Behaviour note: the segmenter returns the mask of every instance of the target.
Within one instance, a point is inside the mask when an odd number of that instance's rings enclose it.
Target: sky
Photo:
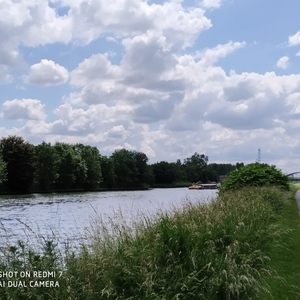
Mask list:
[[[208,155],[209,163],[251,163],[257,161],[259,148],[262,162],[275,165],[285,173],[300,171],[300,0],[266,0],[176,0],[162,1],[128,0],[0,0],[0,138],[15,134],[36,145],[43,141],[51,142],[81,143],[97,147],[102,155],[109,155],[117,149],[123,148],[147,153],[149,163],[182,160],[196,153]]]

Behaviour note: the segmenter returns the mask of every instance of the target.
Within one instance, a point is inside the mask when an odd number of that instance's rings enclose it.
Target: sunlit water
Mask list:
[[[160,211],[168,211],[175,207],[180,207],[187,201],[194,203],[197,202],[208,202],[217,196],[217,190],[190,190],[186,188],[176,188],[172,189],[156,189],[141,191],[94,192],[86,193],[56,194],[40,194],[17,196],[0,196],[0,221],[1,223],[0,236],[2,243],[8,244],[12,244],[19,239],[35,244],[41,238],[49,238],[54,235],[61,243],[71,242],[72,243],[80,240],[86,230],[94,219],[100,217],[104,219],[114,219],[121,214],[127,223],[140,218],[143,214],[150,215]]]

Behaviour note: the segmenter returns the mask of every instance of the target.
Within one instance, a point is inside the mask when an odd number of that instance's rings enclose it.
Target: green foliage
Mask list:
[[[102,156],[96,147],[80,144],[70,144],[62,142],[58,142],[53,145],[43,142],[35,147],[19,137],[13,136],[0,140],[0,180],[1,188],[7,192],[44,192],[74,190],[95,190],[103,188],[134,188],[154,186],[178,186],[178,183],[185,183],[189,185],[193,182],[200,181],[204,183],[219,180],[219,175],[223,175],[225,169],[230,171],[243,165],[239,163],[235,165],[225,164],[208,164],[208,157],[203,154],[194,153],[191,157],[185,159],[183,163],[179,160],[172,162],[160,161],[149,166],[147,155],[141,152],[122,149],[117,150],[109,157]]]
[[[223,183],[220,188],[220,192],[242,188],[246,186],[264,186],[268,185],[273,186],[279,186],[285,189],[289,189],[288,177],[279,170],[274,166],[271,166],[267,164],[254,163],[245,166],[239,169],[232,171]]]
[[[207,182],[208,178],[207,177],[207,169],[208,157],[203,154],[194,153],[190,158],[186,158],[184,161],[185,170],[188,182],[189,181],[194,182],[199,181],[203,182]]]
[[[4,161],[6,165],[7,179],[4,184],[8,187],[10,191],[26,192],[30,189],[32,185],[34,180],[35,166],[35,155],[34,146],[29,143],[24,141],[21,137],[13,136],[8,136],[10,137],[0,139],[0,152]]]
[[[61,190],[70,189],[95,189],[99,188],[102,180],[101,163],[101,157],[99,151],[96,147],[86,146],[82,144],[78,144],[74,145],[70,144],[57,142],[54,146],[48,143],[43,142],[43,143],[35,147],[37,167],[36,174],[36,188],[41,191]]]
[[[236,163],[236,165],[228,164],[220,163],[222,164],[212,163],[208,165],[208,166],[219,175],[226,175],[235,170],[240,168],[244,166],[244,164],[242,163]]]
[[[282,209],[281,213],[281,217],[278,223],[278,228],[284,231],[284,233],[274,247],[272,247],[269,255],[270,259],[270,267],[277,271],[272,273],[275,276],[269,276],[265,279],[272,292],[273,293],[261,295],[261,299],[268,300],[273,300],[300,299],[300,254],[300,238],[299,215],[299,211],[294,196],[295,190]],[[295,188],[292,184],[291,189]],[[287,227],[290,230],[286,230]]]
[[[116,185],[116,177],[114,167],[114,162],[112,158],[110,157],[102,156],[101,159],[101,168],[103,175],[103,186],[107,188],[114,188]]]
[[[56,189],[70,189],[74,187],[76,180],[79,182],[83,182],[86,176],[86,169],[84,164],[79,154],[75,152],[74,148],[69,144],[57,142],[54,146],[55,157],[54,161],[55,167],[55,174],[56,172],[55,178],[54,185]]]
[[[183,165],[179,159],[176,163],[171,163],[164,161],[157,162],[152,165],[155,182],[156,185],[166,184],[176,184],[176,182],[188,182],[190,183],[200,181],[204,183],[212,181],[219,181],[219,175],[224,175],[223,171],[222,164],[208,164],[208,157],[203,154],[194,153],[191,157],[184,159]],[[235,170],[236,166],[227,164],[229,165],[225,165],[231,170]]]
[[[3,276],[1,279],[2,286],[0,289],[0,299],[18,300],[29,299],[64,299],[64,291],[66,288],[63,276],[63,262],[56,244],[50,240],[44,240],[44,241],[40,249],[34,249],[27,246],[22,241],[18,241],[15,245],[11,246],[4,250],[3,249],[1,254],[0,269],[1,272],[13,272],[14,276],[7,277]],[[45,282],[53,281],[56,285],[56,287],[47,288],[43,286],[31,286],[40,281]],[[36,274],[43,274],[43,277],[37,277],[33,272],[41,272]],[[22,284],[18,286],[13,285],[9,286],[9,283]],[[47,270],[47,273],[40,273]],[[25,276],[21,274],[28,274]]]
[[[75,151],[81,156],[80,167],[76,170],[84,170],[81,177],[81,180],[76,179],[76,186],[81,186],[87,189],[94,189],[99,188],[102,181],[101,158],[99,151],[96,147],[86,146],[82,144],[76,144],[74,147]]]
[[[34,250],[27,247],[21,242],[5,250],[0,257],[0,271],[25,271],[42,270],[55,271],[59,286],[54,288],[26,288],[0,287],[0,299],[51,299],[128,300],[153,299],[210,300],[267,299],[261,295],[272,295],[272,291],[262,278],[275,280],[274,273],[269,267],[269,255],[275,248],[280,249],[290,255],[289,249],[283,248],[282,234],[287,234],[285,228],[278,228],[281,217],[270,198],[275,197],[277,202],[281,199],[284,206],[288,203],[286,199],[287,193],[278,188],[264,187],[254,187],[224,193],[209,204],[195,204],[187,203],[181,208],[169,213],[162,213],[156,216],[146,217],[141,222],[129,226],[119,221],[108,224],[100,221],[94,224],[93,231],[87,243],[80,248],[76,253],[68,252],[62,258],[54,242],[45,240],[42,249]],[[283,287],[283,296],[290,288],[287,282]],[[295,257],[299,257],[299,247],[292,250]],[[298,219],[296,213],[296,222],[298,227]],[[58,278],[61,270],[63,275]]]
[[[169,184],[173,183],[176,179],[176,171],[173,165],[172,164],[165,161],[161,161],[152,165],[153,172],[155,180],[155,183],[165,184]]]
[[[47,143],[43,142],[35,147],[36,159],[36,177],[35,175],[37,189],[41,190],[42,191],[48,191],[53,189],[53,185],[55,180],[55,171],[54,167],[55,163],[54,158],[54,154],[55,154],[53,146],[49,143]]]
[[[135,151],[131,151],[124,149],[120,149],[115,151],[111,156],[111,160],[113,164],[114,176],[115,183],[117,187],[133,187],[148,186],[152,179],[152,174],[151,169],[147,166],[148,158],[144,153]]]
[[[1,153],[0,156],[0,184],[4,183],[6,181],[7,175],[6,168],[6,164],[3,159]]]
[[[136,179],[137,175],[137,170],[134,157],[133,152],[125,149],[115,150],[111,157],[113,161],[115,174],[116,178],[116,185],[119,187],[131,187],[135,186]]]

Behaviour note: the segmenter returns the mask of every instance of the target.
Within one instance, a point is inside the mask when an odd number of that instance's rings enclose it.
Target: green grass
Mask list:
[[[293,300],[300,299],[300,238],[299,215],[297,204],[293,195],[288,203],[284,206],[281,217],[279,221],[279,226],[283,229],[285,228],[289,229],[282,237],[279,243],[280,247],[272,247],[269,255],[271,260],[270,261],[269,266],[278,272],[266,280],[269,285],[272,292],[272,296],[265,294],[263,299],[287,300]]]
[[[291,197],[291,193],[268,187],[269,188],[250,188],[224,193],[210,204],[192,204],[187,202],[181,209],[177,209],[168,214],[162,213],[152,216],[144,216],[142,221],[130,226],[125,223],[112,221],[108,224],[100,219],[95,219],[91,226],[87,241],[77,253],[67,251],[60,253],[53,242],[45,241],[43,248],[38,251],[20,243],[3,251],[0,263],[0,270],[20,271],[45,270],[63,271],[63,277],[54,279],[61,285],[56,288],[0,288],[0,299],[30,299],[135,300],[174,300],[202,300],[299,299],[296,286],[299,286],[299,257],[300,251],[298,211]]]

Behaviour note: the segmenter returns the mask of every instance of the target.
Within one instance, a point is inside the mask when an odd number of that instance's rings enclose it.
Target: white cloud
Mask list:
[[[91,105],[87,109],[79,108],[75,109],[68,103],[64,103],[54,110],[55,115],[61,120],[61,125],[59,130],[66,131],[66,132],[70,131],[74,134],[79,134],[77,135],[93,133],[94,134],[98,132],[101,127],[102,132],[108,131],[114,126],[124,125],[131,118],[129,118],[132,108],[129,106],[121,105],[110,107],[104,104]]]
[[[291,36],[289,36],[289,45],[291,46],[295,46],[300,44],[300,31],[298,31],[298,32]]]
[[[68,70],[56,63],[51,60],[43,59],[42,59],[40,63],[35,64],[30,67],[29,73],[27,79],[26,79],[28,83],[32,84],[49,86],[52,85],[57,85],[65,83],[68,79],[69,77]]]
[[[113,65],[108,59],[107,55],[100,54],[96,54],[85,60],[79,64],[77,68],[71,72],[71,83],[77,86],[85,86],[106,81],[120,77],[120,73],[119,66]]]
[[[204,0],[200,3],[202,4],[204,8],[219,8],[221,5],[221,0]]]
[[[262,157],[269,155],[273,163],[285,164],[287,158],[282,159],[282,152],[300,159],[298,133],[300,129],[299,114],[300,74],[279,76],[272,72],[261,74],[254,72],[230,71],[227,66],[234,68],[235,51],[244,47],[242,54],[249,50],[244,40],[249,41],[246,30],[239,41],[231,41],[223,36],[225,42],[218,45],[215,38],[224,32],[221,24],[217,23],[210,41],[209,32],[201,41],[201,33],[211,28],[212,23],[205,14],[206,10],[221,7],[223,0],[185,1],[178,0],[162,1],[120,0],[113,1],[97,0],[53,0],[50,7],[49,1],[31,0],[16,1],[6,0],[1,4],[0,17],[0,38],[5,41],[0,47],[0,83],[20,85],[19,79],[26,65],[36,57],[45,57],[40,62],[30,67],[25,83],[50,86],[42,100],[53,110],[47,112],[50,121],[46,122],[45,108],[41,101],[32,99],[11,100],[3,102],[0,123],[8,119],[21,121],[8,123],[22,125],[4,130],[0,127],[0,132],[53,142],[60,140],[72,143],[81,142],[98,146],[101,151],[112,151],[121,147],[143,151],[154,161],[183,159],[197,151],[209,155],[211,161],[255,161],[258,145],[262,150]],[[1,93],[21,93],[29,97],[41,91],[37,88],[26,84],[24,90],[17,90],[11,85]],[[71,62],[54,63],[62,52],[74,54]],[[289,59],[286,55],[277,61],[278,68],[287,69]],[[299,45],[300,31],[289,37],[289,45]],[[252,71],[256,67],[247,65]],[[60,51],[50,53],[54,48]],[[18,96],[8,97],[3,99],[12,99]],[[195,3],[190,8],[187,3]],[[70,74],[66,68],[73,69]],[[260,47],[261,41],[255,47]]]
[[[300,56],[300,52],[299,50],[296,54],[296,56]]]
[[[185,47],[191,45],[195,38],[203,31],[211,27],[211,22],[204,15],[204,11],[196,7],[187,9],[180,3],[172,2],[166,2],[162,4],[149,4],[145,1],[133,0],[126,1],[120,0],[108,2],[104,0],[91,0],[88,5],[82,1],[75,2],[67,0],[63,2],[71,7],[69,16],[73,21],[72,36],[88,43],[97,38],[102,34],[112,32],[117,35],[121,36],[138,35],[151,30],[160,32],[167,37],[168,41],[173,42],[178,47]]]
[[[51,1],[56,4],[53,8],[49,6],[48,1],[30,0],[26,0],[16,3],[11,0],[6,0],[5,7],[0,13],[2,28],[0,35],[3,39],[6,38],[6,45],[12,43],[7,52],[10,53],[12,49],[16,51],[21,42],[23,45],[33,47],[50,43],[67,43],[71,42],[87,44],[96,39],[106,34],[110,35],[113,40],[116,36],[121,37],[144,33],[148,30],[152,30],[161,32],[171,41],[179,47],[185,47],[191,45],[197,36],[203,31],[211,27],[211,23],[209,19],[205,17],[202,9],[195,7],[186,8],[180,2],[176,1],[167,2],[160,4],[137,0],[118,0],[108,2],[104,0],[81,0],[75,1],[71,0]],[[64,15],[59,15],[56,10],[62,7],[69,9]],[[216,0],[211,0],[209,6],[216,6],[219,2]]]
[[[0,17],[1,22],[0,31],[0,38],[6,43],[2,43],[0,49],[0,64],[9,65],[15,65],[20,62],[20,52],[18,48],[21,45],[34,47],[39,45],[43,45],[47,43],[62,42],[66,43],[70,41],[71,37],[71,30],[70,26],[72,23],[70,19],[65,17],[59,17],[53,8],[49,7],[48,1],[31,0],[27,0],[16,2],[12,0],[6,0],[1,2]]]
[[[276,67],[283,69],[287,69],[289,61],[289,57],[288,56],[284,56],[282,57],[278,60],[276,65],[278,66]]]
[[[225,57],[236,50],[241,48],[245,46],[247,44],[244,42],[233,42],[231,41],[225,44],[220,44],[213,48],[207,49],[203,51],[198,52],[196,55],[197,58],[200,58],[201,62],[202,65],[207,67],[208,66],[212,65],[218,61],[221,58]]]
[[[7,83],[11,82],[13,78],[12,77],[9,73],[8,68],[9,67],[3,66],[0,65],[0,84]]]
[[[300,92],[296,92],[296,93],[289,94],[286,98],[286,106],[290,109],[290,113],[291,115],[295,114],[296,115],[300,115]]]
[[[3,103],[2,106],[1,116],[4,118],[8,119],[23,120],[44,120],[46,117],[44,110],[44,106],[41,102],[41,101],[34,99],[14,99],[12,100],[8,100]]]

